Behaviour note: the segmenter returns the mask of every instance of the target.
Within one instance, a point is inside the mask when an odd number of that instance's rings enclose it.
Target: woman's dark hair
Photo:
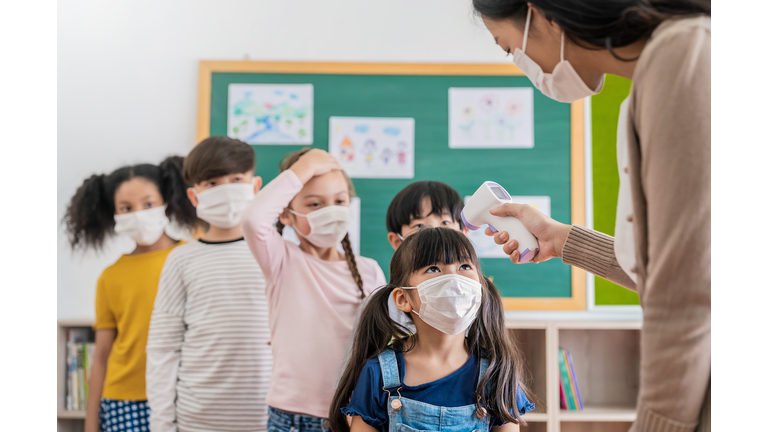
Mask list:
[[[122,167],[108,175],[93,175],[84,181],[73,197],[67,208],[64,219],[70,245],[74,249],[92,247],[100,250],[105,239],[114,233],[115,193],[121,184],[136,177],[142,177],[154,183],[158,188],[166,205],[166,215],[181,226],[194,230],[201,222],[197,217],[195,210],[186,194],[187,185],[184,180],[181,172],[184,158],[177,156],[167,157],[160,165],[144,164]]]
[[[445,212],[449,213],[454,221],[458,221],[462,229],[464,228],[461,214],[464,204],[457,191],[443,182],[423,180],[412,183],[397,193],[389,205],[386,215],[386,224],[388,232],[401,233],[403,225],[409,225],[413,219],[418,219],[428,216],[421,214],[422,201],[425,197],[429,198],[431,205],[431,214],[440,215]]]
[[[629,45],[650,35],[658,25],[667,19],[682,16],[711,15],[711,0],[473,0],[473,6],[476,13],[491,20],[513,20],[523,28],[529,3],[542,12],[547,19],[559,25],[571,41],[585,48],[596,49],[606,48],[618,60],[633,61],[637,59],[624,59],[617,56],[612,49]]]
[[[194,185],[204,181],[230,174],[243,173],[256,170],[256,155],[252,147],[242,141],[225,136],[212,136],[203,140],[195,146],[185,159],[183,170],[184,179],[188,184]]]
[[[465,341],[468,351],[479,359],[485,357],[489,362],[488,368],[478,384],[477,396],[491,415],[505,422],[525,424],[520,415],[516,400],[517,388],[527,393],[523,380],[521,358],[505,326],[504,310],[500,294],[490,280],[482,276],[474,249],[468,239],[460,232],[445,228],[424,228],[406,238],[395,252],[390,265],[390,283],[373,294],[364,309],[354,333],[353,344],[348,363],[342,374],[330,408],[329,419],[333,432],[349,432],[349,425],[341,409],[348,404],[362,370],[367,361],[377,356],[390,346],[401,345],[404,353],[414,348],[419,334],[410,335],[407,329],[390,318],[388,311],[388,299],[396,287],[410,286],[410,276],[421,268],[440,263],[471,262],[480,276],[482,291],[481,305],[477,317],[470,327]],[[407,290],[405,295],[412,295],[411,290]]]
[[[360,291],[361,298],[365,298],[362,278],[357,267],[356,261],[349,237],[349,233],[343,238],[341,243],[345,254],[345,258],[354,280]],[[301,156],[311,150],[311,148],[305,148],[299,151],[286,154],[280,161],[280,171],[281,173],[289,168],[298,161]],[[356,196],[354,186],[351,180],[343,170],[342,172],[347,182],[350,197]],[[276,227],[277,231],[282,235],[284,225],[278,220]]]

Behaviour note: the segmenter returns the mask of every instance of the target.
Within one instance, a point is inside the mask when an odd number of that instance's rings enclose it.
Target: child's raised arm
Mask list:
[[[341,168],[337,160],[327,152],[319,149],[312,149],[303,155],[291,168],[284,171],[262,189],[255,197],[245,212],[241,226],[246,240],[267,279],[273,282],[280,274],[286,253],[285,241],[274,227],[274,222],[308,181],[315,176],[324,174],[332,170]]]

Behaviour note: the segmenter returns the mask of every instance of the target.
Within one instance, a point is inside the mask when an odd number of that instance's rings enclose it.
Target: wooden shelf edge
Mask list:
[[[538,422],[546,422],[548,421],[548,417],[547,413],[539,412],[530,412],[532,413],[527,413],[522,416],[522,419],[526,421],[527,423]]]
[[[560,410],[558,419],[562,422],[566,421],[569,422],[632,422],[636,420],[636,412],[635,408],[625,407],[585,407],[584,411],[572,411]]]
[[[62,320],[57,322],[58,327],[92,327],[94,323],[90,320]]]
[[[598,330],[602,329],[611,330],[640,330],[642,327],[642,321],[635,320],[619,321],[592,321],[587,320],[583,321],[561,321],[556,323],[557,329],[592,330]]]
[[[86,415],[84,410],[77,411],[69,410],[58,410],[57,415],[57,419],[85,419],[85,415]]]

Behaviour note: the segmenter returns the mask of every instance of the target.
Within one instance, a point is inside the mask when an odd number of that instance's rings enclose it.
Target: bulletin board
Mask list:
[[[511,195],[546,196],[551,197],[551,214],[554,219],[566,223],[585,224],[584,170],[584,118],[582,101],[566,105],[552,100],[533,89],[534,148],[484,149],[449,148],[449,126],[448,99],[449,87],[532,87],[531,83],[516,66],[509,64],[408,64],[221,61],[200,61],[199,70],[197,141],[212,135],[227,135],[228,85],[246,83],[273,84],[312,84],[314,93],[313,134],[312,147],[328,149],[330,117],[398,117],[415,119],[414,177],[407,179],[353,179],[356,191],[361,200],[360,255],[376,259],[388,278],[393,251],[387,240],[385,217],[388,205],[397,192],[416,180],[432,180],[445,182],[457,190],[462,197],[473,194],[484,181],[492,180],[504,186]],[[484,274],[492,278],[502,293],[506,309],[531,310],[580,310],[586,308],[586,276],[584,271],[564,264],[559,258],[538,264],[514,265],[506,259],[484,258],[480,261]],[[278,175],[280,157],[307,145],[261,145],[253,145],[257,155],[257,174],[263,177],[265,184]]]

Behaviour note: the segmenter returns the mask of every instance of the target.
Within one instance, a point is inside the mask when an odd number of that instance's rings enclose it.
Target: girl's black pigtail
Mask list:
[[[101,249],[104,241],[107,236],[113,233],[114,227],[114,208],[113,197],[108,197],[105,187],[105,175],[94,175],[86,179],[78,189],[68,205],[63,221],[65,225],[70,245],[72,249],[92,247],[96,249]]]
[[[161,177],[161,183],[160,187],[163,198],[167,206],[166,214],[179,225],[190,230],[194,230],[199,226],[203,224],[201,220],[197,218],[195,208],[190,201],[187,195],[187,190],[190,186],[184,180],[182,172],[184,158],[180,156],[171,156],[162,161],[159,165]]]

